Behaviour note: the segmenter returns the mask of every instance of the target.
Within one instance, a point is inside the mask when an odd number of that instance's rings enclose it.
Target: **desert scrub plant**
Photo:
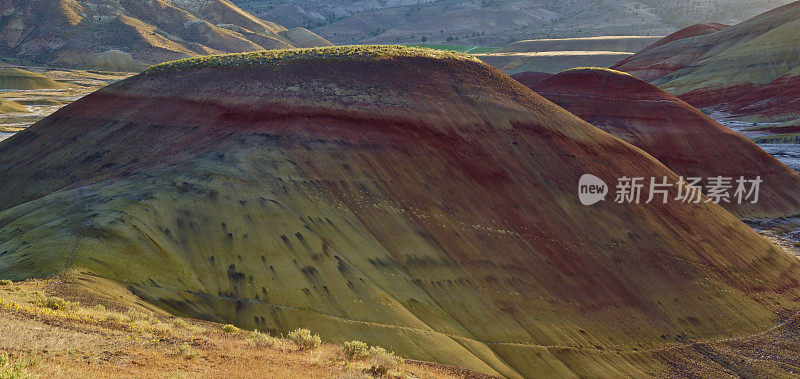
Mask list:
[[[221,328],[224,333],[228,333],[228,334],[237,332],[239,329],[235,326],[231,324],[225,324],[227,325],[223,325],[222,328]]]
[[[13,359],[6,353],[0,353],[0,379],[25,379],[34,377],[27,370],[39,363],[37,358],[23,358]]]
[[[7,286],[13,284],[13,282],[12,280],[4,279],[5,280],[0,280],[0,286]]]
[[[191,347],[188,342],[183,342],[179,347],[179,351],[180,355],[186,359],[190,359],[194,358],[197,354],[193,352]]]
[[[383,348],[374,346],[369,348],[368,354],[369,358],[368,363],[370,367],[367,372],[375,376],[384,376],[397,369],[404,363],[404,359],[395,355],[394,353],[388,351]]]
[[[80,303],[76,302],[71,302],[55,296],[48,297],[41,293],[37,293],[35,296],[34,303],[39,306],[59,311],[73,311],[77,309]]]
[[[344,354],[348,359],[355,360],[366,358],[369,356],[369,349],[367,344],[361,341],[353,340],[342,344]]]
[[[139,311],[134,309],[129,309],[125,314],[128,320],[128,321],[132,322],[141,321],[148,321],[150,320],[152,316],[148,313]]]
[[[321,345],[321,338],[317,335],[312,335],[308,329],[299,328],[288,333],[288,338],[296,344],[299,350],[315,349]]]
[[[272,348],[277,346],[281,344],[281,340],[275,337],[273,337],[268,334],[262,333],[257,330],[253,330],[250,335],[250,341],[255,345],[261,347],[263,346]]]

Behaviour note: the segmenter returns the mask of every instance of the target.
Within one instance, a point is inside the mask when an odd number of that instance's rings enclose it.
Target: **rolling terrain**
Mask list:
[[[664,35],[692,24],[718,22],[733,24],[789,2],[791,0],[699,0],[675,1],[640,0],[607,0],[597,1],[551,0],[526,1],[514,0],[347,0],[334,2],[319,0],[304,1],[284,0],[233,0],[236,4],[259,17],[290,27],[306,27],[337,44],[387,43],[396,44],[424,43],[423,38],[430,42],[442,43],[446,41],[468,45],[503,46],[511,42],[530,39],[580,37],[610,35]]]
[[[641,52],[618,63],[612,68],[630,73],[648,81],[698,107],[719,111],[733,119],[771,124],[777,131],[780,123],[788,123],[786,131],[792,130],[800,113],[800,100],[796,85],[800,71],[800,2],[794,2],[731,27],[722,27],[717,30],[705,28],[705,33],[696,34],[687,29]]]
[[[105,70],[139,72],[154,63],[188,57],[229,52],[241,52],[277,48],[324,46],[331,44],[313,33],[301,28],[289,29],[255,17],[241,10],[226,0],[191,1],[187,0],[97,0],[7,0],[0,3],[0,56],[13,58],[21,61],[77,68],[91,68]]]
[[[58,69],[26,66],[22,68],[12,67],[0,67],[0,140],[7,138],[51,114],[63,106],[99,89],[104,86],[130,76],[130,74],[124,73]]]
[[[408,358],[436,361],[505,377],[624,375],[636,376],[716,370],[726,359],[744,362],[743,354],[730,345],[760,337],[782,342],[767,359],[723,365],[722,370],[784,375],[794,370],[791,355],[792,316],[800,307],[800,263],[715,204],[579,204],[575,191],[579,176],[590,172],[611,184],[622,175],[677,178],[676,174],[645,152],[596,128],[469,55],[410,48],[366,46],[273,51],[199,58],[162,64],[89,95],[0,144],[0,277],[18,279],[81,272],[115,282],[160,311],[279,333],[305,326],[335,343],[357,338],[393,350]],[[94,291],[110,290],[92,283]]]
[[[601,36],[599,37],[551,39],[542,39],[519,41],[499,49],[483,54],[475,54],[481,60],[510,74],[534,71],[538,72],[557,73],[575,67],[608,67],[661,39],[661,37],[635,36]]]

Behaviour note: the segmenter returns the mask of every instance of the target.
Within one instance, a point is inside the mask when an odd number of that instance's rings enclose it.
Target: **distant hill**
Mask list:
[[[468,45],[503,46],[514,41],[537,38],[555,38],[609,35],[666,35],[678,29],[697,23],[719,23],[732,24],[787,3],[791,0],[697,0],[675,1],[651,0],[608,0],[592,1],[558,0],[531,1],[517,0],[305,0],[232,0],[238,5],[260,17],[291,27],[298,26],[306,27],[338,44],[363,43],[393,43],[448,42]]]
[[[95,0],[7,0],[0,3],[0,55],[32,62],[82,68],[96,68],[121,71],[138,71],[152,64],[164,61],[210,54],[251,51],[276,48],[328,46],[329,42],[304,29],[287,29],[274,23],[261,20],[241,10],[226,0]]]
[[[66,88],[66,86],[46,76],[18,68],[8,67],[0,67],[0,90],[24,90],[47,89],[57,89]]]
[[[685,100],[694,106],[719,110],[737,117],[759,122],[788,122],[787,130],[797,134],[799,125],[796,121],[800,115],[800,92],[797,88],[800,79],[800,2],[796,2],[768,12],[731,27],[712,27],[695,26],[678,32],[635,55],[627,58],[612,67],[638,76]]]
[[[597,37],[549,39],[539,39],[518,41],[504,47],[485,54],[476,54],[481,60],[508,73],[517,73],[534,71],[554,74],[575,67],[608,67],[661,39],[661,37],[645,36],[599,36]]]
[[[512,76],[546,98],[595,126],[646,151],[681,176],[706,178],[721,176],[735,178],[741,177],[752,178],[759,176],[764,180],[758,203],[725,203],[724,207],[740,218],[781,217],[800,214],[800,176],[746,138],[716,122],[687,103],[649,83],[628,74],[608,69],[580,68],[566,71],[553,76],[547,76],[540,73],[525,73]]]
[[[590,172],[613,187],[622,176],[677,179],[677,175],[650,155],[576,117],[500,72],[468,55],[412,48],[363,46],[299,50],[280,50],[191,59],[160,65],[80,99],[0,144],[0,278],[18,279],[78,272],[116,282],[150,305],[174,314],[199,317],[278,334],[305,326],[333,344],[355,339],[390,349],[407,358],[437,361],[503,377],[651,377],[672,367],[694,367],[700,362],[743,362],[742,354],[712,352],[703,342],[776,331],[780,312],[798,310],[800,263],[714,203],[613,203],[613,197],[589,207],[581,204],[576,190],[580,177]],[[770,355],[745,366],[777,377],[793,367],[773,364]],[[97,293],[115,287],[84,282]]]

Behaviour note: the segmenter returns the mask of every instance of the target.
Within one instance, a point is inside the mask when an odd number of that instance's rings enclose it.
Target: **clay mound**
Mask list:
[[[526,72],[523,72],[511,75],[512,78],[524,85],[530,88],[535,85],[544,80],[553,76],[554,74],[540,72],[534,71],[530,71]]]
[[[296,43],[303,46],[326,46],[331,44],[321,38],[295,32],[297,41],[287,34],[287,29],[276,24],[261,20],[243,11],[226,0],[154,0],[150,1],[122,0],[100,5],[88,0],[10,0],[0,3],[0,11],[4,16],[0,21],[0,54],[41,63],[85,68],[139,70],[154,63],[201,55],[293,47]]]
[[[57,82],[50,78],[40,74],[16,68],[8,67],[0,67],[0,90],[25,90],[48,89],[57,89],[66,88],[66,86]]]
[[[590,123],[648,152],[678,174],[688,177],[738,177],[754,178],[759,175],[764,181],[757,204],[723,204],[727,209],[741,218],[790,216],[800,214],[800,195],[796,190],[800,185],[800,176],[746,138],[720,124],[685,102],[646,82],[624,73],[607,69],[584,68],[566,71],[529,87],[543,96]]]
[[[4,100],[0,100],[0,114],[13,113],[30,113],[27,107],[19,103],[14,101]]]
[[[730,28],[730,25],[715,23],[704,23],[702,24],[697,24],[687,27],[669,35],[668,35],[647,48],[652,48],[667,44],[668,43],[683,39],[706,35],[725,29]]]
[[[86,58],[86,60],[82,62],[76,62],[75,66],[84,67],[88,67],[101,70],[120,72],[139,72],[147,68],[149,65],[135,60],[131,54],[117,50],[110,50],[105,52],[92,54]]]
[[[0,145],[0,277],[44,276],[76,270],[118,281],[149,302],[168,311],[280,333],[303,325],[333,342],[357,339],[389,348],[407,357],[443,362],[507,377],[628,375],[641,376],[663,369],[659,349],[689,338],[703,339],[757,332],[775,323],[775,311],[798,308],[800,264],[715,204],[580,204],[575,190],[582,174],[593,173],[610,184],[623,175],[678,178],[654,158],[575,117],[498,71],[465,55],[401,47],[341,47],[200,58],[161,65],[101,90],[67,106]]]
[[[800,116],[800,80],[800,65],[792,71],[725,105],[727,111],[738,116],[754,116],[772,121],[796,121]]]
[[[785,75],[790,71],[798,67],[797,57],[800,52],[800,44],[797,37],[800,33],[800,2],[794,2],[720,31],[691,38],[681,39],[648,49],[611,67],[629,73],[653,83],[697,107],[728,107],[732,102]]]

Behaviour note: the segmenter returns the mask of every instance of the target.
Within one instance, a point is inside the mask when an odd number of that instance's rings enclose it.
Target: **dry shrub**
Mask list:
[[[308,329],[298,328],[288,334],[288,338],[296,344],[299,350],[305,350],[318,348],[321,344],[321,338],[317,335],[312,335]]]
[[[125,314],[130,322],[143,321],[148,321],[152,322],[153,318],[152,314],[146,312],[142,312],[134,309],[129,309]]]
[[[54,296],[50,297],[46,296],[40,292],[36,292],[34,296],[34,303],[39,306],[49,308],[53,310],[62,311],[73,311],[77,309],[80,304],[77,302],[73,302],[67,301],[59,297]]]
[[[348,359],[355,360],[366,358],[369,356],[369,349],[367,344],[361,341],[354,340],[354,341],[345,342],[342,346],[345,355]]]
[[[275,337],[273,337],[268,334],[262,333],[257,330],[251,332],[250,338],[251,342],[257,346],[262,347],[268,347],[272,348],[281,345],[281,340]]]
[[[402,358],[397,356],[392,352],[390,352],[380,347],[370,347],[369,352],[369,358],[368,363],[371,367],[367,370],[371,375],[378,376],[385,376],[390,372],[399,368],[404,362]]]
[[[191,347],[188,342],[185,342],[179,346],[179,351],[180,355],[186,359],[190,359],[194,358],[197,354],[193,352]]]

